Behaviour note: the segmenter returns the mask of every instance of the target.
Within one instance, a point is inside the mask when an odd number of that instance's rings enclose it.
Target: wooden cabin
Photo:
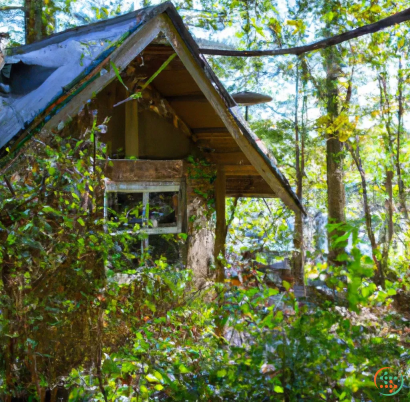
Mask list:
[[[139,202],[145,212],[150,205],[157,215],[146,217],[155,223],[145,227],[149,243],[154,244],[156,235],[188,233],[187,242],[182,260],[192,270],[200,283],[210,275],[209,268],[223,249],[225,238],[225,197],[278,197],[295,212],[304,211],[297,197],[269,154],[241,116],[237,105],[213,72],[172,4],[164,3],[115,18],[62,32],[32,44],[8,50],[0,76],[0,148],[14,150],[40,132],[55,132],[70,124],[70,130],[84,130],[89,122],[84,116],[84,107],[94,112],[101,129],[99,140],[107,144],[112,163],[105,165],[107,178],[105,203],[107,218],[110,208],[120,209]],[[215,199],[216,225],[212,224],[209,212],[209,201]],[[111,120],[104,124],[107,115]]]

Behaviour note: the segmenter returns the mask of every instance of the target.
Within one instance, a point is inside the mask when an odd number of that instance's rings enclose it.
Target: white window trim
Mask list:
[[[115,236],[119,232],[123,233],[136,234],[144,233],[148,235],[161,234],[174,234],[182,232],[183,208],[183,195],[184,187],[182,182],[115,182],[107,180],[106,179],[104,199],[104,218],[108,220],[108,193],[116,193],[120,192],[129,193],[143,193],[143,207],[145,212],[149,199],[149,193],[154,192],[179,192],[178,200],[177,225],[173,227],[143,227],[138,231],[134,231],[130,230],[126,231],[121,231],[110,233]]]

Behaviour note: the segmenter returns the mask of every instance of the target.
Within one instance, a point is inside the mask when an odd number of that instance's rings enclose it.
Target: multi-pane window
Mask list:
[[[183,207],[183,201],[181,183],[152,183],[130,182],[107,182],[105,200],[105,206],[104,210],[106,219],[119,222],[119,230],[126,230],[130,232],[142,232],[149,235],[158,234],[166,234],[179,233],[182,231]]]

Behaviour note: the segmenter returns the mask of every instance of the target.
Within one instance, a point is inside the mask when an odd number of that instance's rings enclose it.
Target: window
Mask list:
[[[165,234],[180,233],[182,230],[183,210],[183,185],[179,182],[152,183],[132,182],[112,182],[108,181],[106,184],[106,190],[104,206],[104,214],[106,219],[117,220],[119,214],[126,214],[127,220],[119,225],[119,230],[128,230],[132,233],[136,224],[140,226],[139,232],[143,232],[150,235],[157,234]]]

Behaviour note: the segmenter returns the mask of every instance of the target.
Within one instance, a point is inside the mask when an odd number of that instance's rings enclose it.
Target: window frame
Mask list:
[[[141,229],[137,231],[127,230],[119,230],[110,234],[122,233],[137,234],[143,233],[148,235],[167,234],[173,234],[182,233],[185,201],[184,193],[185,191],[185,186],[183,181],[163,182],[127,182],[109,181],[107,180],[105,185],[104,202],[104,218],[108,220],[108,193],[142,193],[143,197],[143,215],[147,209],[146,207],[149,203],[149,193],[174,192],[178,192],[178,199],[177,224],[171,227],[157,227],[141,226]],[[148,220],[146,216],[143,220],[147,226]]]

